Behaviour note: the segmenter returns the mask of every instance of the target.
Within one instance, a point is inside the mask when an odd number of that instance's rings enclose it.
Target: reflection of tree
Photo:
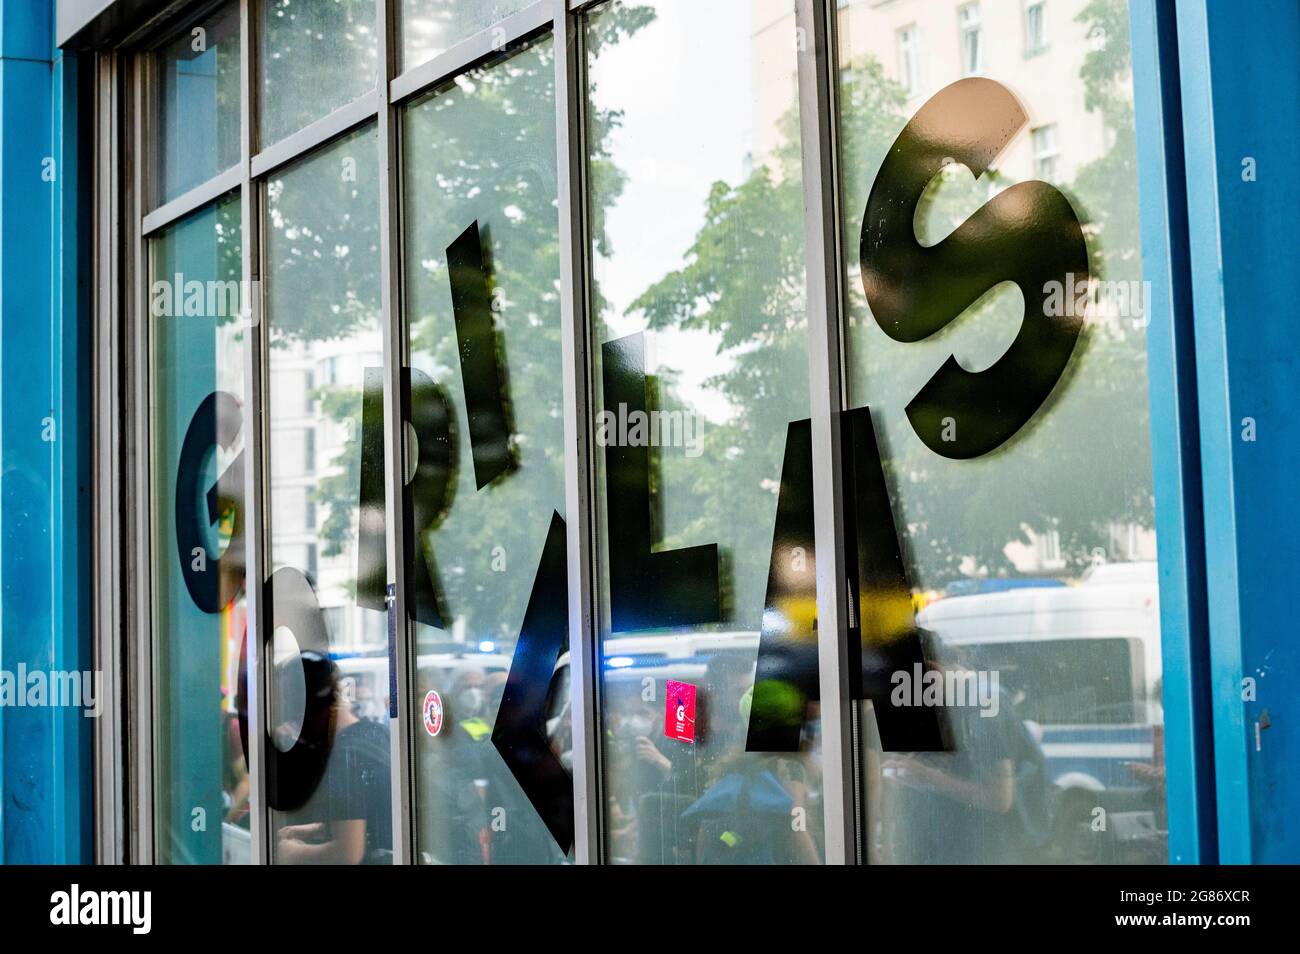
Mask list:
[[[1050,402],[1018,438],[979,463],[941,459],[915,440],[884,448],[898,519],[905,523],[918,583],[935,587],[960,576],[964,562],[982,573],[1015,572],[1002,550],[1012,541],[1028,542],[1026,531],[1059,530],[1062,556],[1075,570],[1083,566],[1094,547],[1107,547],[1112,520],[1152,525],[1144,334],[1128,320],[1095,322]],[[708,198],[701,227],[681,269],[662,278],[636,301],[653,328],[705,328],[717,335],[718,346],[735,364],[708,384],[741,412],[706,432],[706,454],[727,466],[682,471],[702,504],[688,533],[693,540],[721,539],[765,551],[772,528],[754,527],[737,487],[770,482],[784,436],[763,408],[786,406],[778,395],[807,385],[788,369],[806,367],[803,292],[802,206],[797,116],[782,118],[783,141],[769,168],[761,165],[739,186],[716,182]],[[1060,184],[1086,226],[1095,273],[1110,279],[1139,279],[1132,110],[1123,88],[1129,64],[1123,3],[1094,0],[1080,17],[1090,29],[1103,29],[1109,42],[1088,55],[1081,73],[1091,108],[1100,111],[1112,143],[1104,155],[1080,169],[1073,185]],[[846,213],[844,249],[856,255],[861,211],[882,156],[906,120],[904,90],[874,60],[861,60],[841,73],[841,134]],[[904,404],[913,394],[916,356],[875,329],[859,284],[847,289],[853,378],[877,399]],[[918,221],[959,223],[988,193],[966,176],[967,185],[930,191]],[[997,354],[1001,323],[984,321],[982,313],[972,321]],[[1008,301],[984,300],[976,308],[985,314],[1007,306]]]
[[[293,165],[267,183],[269,313],[272,349],[347,339],[380,327],[380,263],[377,135],[373,125],[333,143]],[[309,6],[287,0],[266,3],[264,22],[265,87],[276,114],[271,123],[279,135],[319,118],[319,103],[341,106],[360,94],[377,73],[377,45],[373,25],[374,6],[364,0],[344,0]],[[360,388],[328,384],[312,391],[323,416],[344,426],[345,442],[311,496],[327,508],[318,532],[323,556],[338,555],[355,538],[354,519],[360,462]],[[296,87],[310,94],[294,93],[280,87]]]
[[[518,467],[479,491],[474,485],[468,426],[462,409],[456,415],[459,447],[452,482],[456,496],[446,519],[422,540],[439,580],[446,621],[460,618],[472,640],[511,636],[521,620],[502,611],[525,600],[535,567],[524,565],[526,554],[538,552],[558,494],[562,500],[563,448],[559,379],[558,216],[555,204],[554,60],[551,42],[544,40],[462,77],[411,108],[407,118],[405,169],[407,288],[406,314],[413,362],[446,388],[454,408],[465,408],[445,249],[474,221],[479,222],[491,279],[500,367],[515,431]],[[505,565],[505,573],[493,573],[494,550]]]
[[[262,131],[269,141],[275,141],[355,99],[374,86],[378,73],[378,44],[373,0],[265,0],[262,9],[261,55],[263,59]]]
[[[380,321],[377,134],[373,125],[338,141],[290,167],[267,185],[268,318],[272,353],[272,374],[278,355],[295,345],[309,348],[318,343],[354,339],[377,332]],[[323,556],[338,555],[355,539],[354,521],[360,461],[360,388],[328,384],[315,390],[311,396],[321,402],[321,414],[343,426],[344,442],[312,494],[312,499],[327,506],[318,532]]]
[[[473,220],[479,219],[491,270],[501,363],[518,432],[520,470],[475,491],[463,410],[457,412],[457,488],[448,517],[426,537],[448,620],[461,617],[471,639],[511,636],[520,618],[507,618],[503,606],[524,606],[535,567],[524,565],[525,555],[539,552],[553,508],[563,509],[563,425],[560,374],[559,254],[554,93],[554,51],[549,39],[543,39],[463,75],[409,108],[404,126],[404,309],[413,363],[429,371],[458,408],[463,408],[456,335],[450,305],[445,249]],[[315,499],[330,508],[320,530],[325,555],[337,553],[354,538],[360,455],[350,443],[334,460],[331,474],[319,482]],[[624,178],[609,157],[608,140],[619,114],[592,108],[588,116],[589,175],[605,195],[618,196]],[[634,6],[595,18],[587,40],[592,53],[641,29],[654,13]],[[325,276],[334,291],[333,333],[341,336],[368,312],[352,305],[356,280]],[[360,422],[360,390],[335,386],[317,389],[324,417]],[[509,571],[492,573],[493,551],[500,546]],[[592,209],[598,236],[604,212]],[[329,247],[329,236],[318,236],[312,245]]]

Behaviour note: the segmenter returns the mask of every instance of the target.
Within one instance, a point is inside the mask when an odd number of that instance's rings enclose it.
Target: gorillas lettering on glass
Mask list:
[[[573,797],[571,777],[546,742],[546,700],[556,664],[567,647],[567,571],[563,517],[553,511],[490,740],[563,852],[568,853],[573,844]],[[485,229],[476,220],[445,248],[476,490],[481,491],[517,471],[503,353],[492,311],[492,276]],[[416,467],[404,487],[403,532],[407,557],[404,575],[410,616],[416,621],[440,629],[451,614],[444,605],[433,556],[426,541],[449,512],[459,451],[450,402],[440,386],[419,370],[407,368],[402,373],[400,420],[408,424],[416,442]],[[361,513],[358,558],[358,603],[363,606],[385,610],[386,578],[383,407],[383,368],[365,370],[359,499]]]
[[[244,458],[242,451],[206,491],[201,485],[204,463],[215,448],[232,451],[242,430],[242,408],[237,397],[225,391],[214,391],[199,403],[187,428],[178,463],[175,508],[178,557],[191,599],[203,613],[218,614],[236,598],[245,581]],[[301,730],[293,747],[284,752],[272,744],[266,746],[268,804],[276,810],[292,810],[302,806],[320,782],[330,749],[328,709],[309,699]],[[281,626],[291,630],[301,651],[329,655],[324,620],[312,584],[300,570],[287,566],[276,571],[266,591],[272,625],[262,630],[266,634]],[[246,631],[241,646],[236,702],[244,759],[248,759],[247,718]],[[207,543],[218,520],[229,522],[229,540],[220,556],[210,553]]]
[[[177,548],[184,581],[194,604],[205,613],[217,614],[234,599],[243,584],[245,573],[243,495],[244,456],[241,451],[211,487],[200,486],[205,462],[216,447],[231,452],[242,428],[242,409],[238,398],[226,391],[214,391],[202,400],[193,414],[181,447],[175,491],[175,519]],[[214,534],[213,526],[221,519],[229,522],[229,540],[223,553],[217,555],[209,543]]]
[[[912,227],[918,201],[945,163],[956,160],[980,176],[1028,121],[1011,91],[990,79],[971,78],[949,85],[921,107],[890,148],[871,190],[862,222],[860,254],[864,293],[879,326],[894,341],[916,343],[943,329],[999,282],[1015,282],[1025,299],[1024,319],[1007,352],[984,372],[967,372],[951,355],[905,407],[911,426],[930,450],[949,459],[967,459],[989,453],[1011,440],[1047,401],[1070,361],[1083,324],[1077,315],[1051,316],[1044,306],[1049,282],[1087,281],[1088,257],[1081,226],[1064,195],[1043,181],[1019,182],[988,202],[942,242],[928,248],[918,244]],[[884,750],[925,751],[944,747],[934,708],[895,709],[888,704],[889,673],[922,661],[921,643],[869,408],[841,414],[850,606],[848,625],[852,698],[873,700]],[[788,426],[747,746],[750,751],[797,751],[808,702],[817,698],[811,444],[806,420]],[[717,545],[652,553],[648,454],[605,447],[612,616],[615,630],[708,622],[721,617]],[[530,740],[542,729],[545,687],[567,640],[561,517],[554,513],[521,631],[493,741],[564,851],[571,845],[572,785],[567,773]],[[514,469],[509,414],[490,308],[490,273],[476,221],[447,248],[477,487],[481,488]],[[404,371],[401,415],[417,434],[418,458],[404,501],[411,615],[427,625],[442,626],[435,567],[419,540],[445,516],[457,453],[447,397],[426,375]],[[382,369],[368,369],[363,405],[358,602],[376,609],[385,608]],[[177,493],[178,545],[183,566],[204,532],[196,508],[199,464],[213,443],[230,448],[239,429],[223,423],[238,401],[214,395],[198,411],[186,442]],[[309,581],[296,571],[276,571],[268,601],[276,620],[311,645],[324,632]],[[644,407],[646,382],[640,335],[604,344],[604,402]],[[214,578],[185,574],[195,604],[217,612],[242,566],[242,523],[236,503],[231,541]],[[207,495],[209,525],[242,490],[237,462]],[[318,739],[293,756],[305,785],[324,762]],[[807,571],[794,575],[779,570],[796,549],[803,549]],[[272,797],[284,803],[304,795],[272,783]]]

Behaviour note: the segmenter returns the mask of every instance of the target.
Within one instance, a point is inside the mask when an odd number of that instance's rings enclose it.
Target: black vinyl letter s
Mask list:
[[[990,452],[1009,440],[1037,412],[1064,373],[1082,328],[1082,315],[1046,315],[1047,282],[1065,283],[1072,272],[1076,288],[1089,280],[1088,254],[1080,224],[1064,194],[1041,180],[1016,183],[986,203],[942,242],[925,248],[916,241],[913,224],[918,200],[948,159],[964,164],[978,178],[1029,120],[1015,96],[1001,84],[984,78],[968,78],[946,86],[920,108],[895,140],[873,184],[862,223],[860,257],[864,293],[878,325],[897,342],[917,342],[942,329],[997,283],[1013,281],[1024,295],[1025,311],[1019,332],[1006,353],[984,372],[967,372],[951,355],[905,408],[915,432],[931,450],[947,458],[966,459]],[[945,417],[957,425],[945,435]]]

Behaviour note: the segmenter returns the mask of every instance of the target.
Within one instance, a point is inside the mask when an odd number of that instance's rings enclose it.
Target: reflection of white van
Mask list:
[[[340,691],[353,702],[354,710],[360,717],[381,721],[386,721],[389,689],[389,662],[387,654],[340,654],[331,654],[339,670]],[[416,657],[417,687],[432,688],[447,693],[462,673],[473,669],[488,674],[508,672],[512,657],[495,652],[484,652],[467,643],[462,649],[421,653]]]
[[[755,631],[730,631],[726,632],[696,632],[633,636],[614,636],[603,641],[603,667],[607,674],[606,679],[617,679],[616,673],[635,669],[638,675],[652,675],[679,679],[685,674],[702,675],[709,659],[720,653],[744,654],[751,663],[756,657],[760,634]]]
[[[251,864],[251,836],[248,829],[223,821],[222,826],[222,865],[244,865]]]
[[[1111,814],[1111,850],[1124,851],[1113,843],[1120,840],[1149,842],[1156,838],[1155,807],[1162,796],[1155,783],[1161,735],[1159,701],[1161,666],[1157,575],[1154,562],[1095,566],[1077,586],[1027,587],[941,599],[923,608],[917,622],[958,655],[964,668],[998,672],[1001,687],[1040,742],[1047,776],[1053,784],[1053,811],[1059,838],[1082,838],[1071,854],[1080,855],[1100,841],[1079,831],[1098,805]]]
[[[918,616],[918,625],[936,634],[945,645],[969,649],[967,655],[982,656],[979,646],[1016,646],[1024,657],[1034,654],[1075,658],[1089,667],[1081,673],[1077,685],[1091,687],[1114,701],[1151,699],[1161,674],[1158,592],[1155,563],[1101,565],[1089,571],[1079,586],[1012,588],[997,592],[941,599],[925,607]],[[1109,679],[1105,686],[1094,686],[1098,673],[1111,673],[1126,672],[1130,682],[1122,686]],[[1058,677],[1068,679],[1070,674],[1062,671]]]

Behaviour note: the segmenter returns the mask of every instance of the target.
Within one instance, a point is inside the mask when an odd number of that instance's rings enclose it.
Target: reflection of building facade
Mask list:
[[[1080,18],[1090,0],[838,0],[836,25],[841,70],[874,60],[886,79],[901,86],[906,98],[902,111],[911,115],[940,88],[967,76],[992,76],[1016,93],[1029,116],[1029,128],[1013,139],[994,165],[1000,189],[1020,180],[1041,179],[1067,189],[1080,168],[1108,154],[1115,139],[1098,110],[1089,107],[1081,77],[1087,53],[1103,48],[1107,38]],[[793,0],[753,0],[752,72],[755,91],[754,164],[776,165],[773,155],[795,128],[782,120],[797,107],[797,76],[773,68],[790,39],[807,46],[796,30]],[[1002,550],[1019,574],[1054,575],[1064,570],[1060,529],[1040,530],[1024,526],[1025,540],[1010,540]],[[1105,544],[1093,549],[1093,558],[1119,562],[1155,560],[1155,529],[1133,522],[1110,521],[1099,534]]]
[[[1030,130],[1013,142],[999,160],[998,169],[1014,181],[1035,178],[1068,183],[1078,168],[1111,148],[1101,117],[1086,106],[1084,87],[1077,79],[1086,53],[1105,41],[1077,20],[1089,0],[839,0],[837,29],[840,48],[856,58],[869,57],[879,63],[885,76],[905,89],[910,113],[943,86],[965,76],[990,75],[1016,92],[1029,112]],[[792,0],[754,0],[753,68],[759,93],[755,131],[755,164],[765,161],[782,138],[775,121],[796,104],[796,77],[774,75],[764,66],[774,58],[774,45],[788,44],[795,32]]]
[[[271,481],[271,505],[276,527],[273,556],[276,564],[300,567],[314,580],[334,644],[341,650],[372,650],[385,646],[384,621],[380,615],[355,610],[352,588],[358,570],[354,531],[346,535],[338,553],[322,553],[321,526],[330,516],[329,506],[317,503],[316,494],[321,478],[342,472],[341,456],[358,451],[361,434],[352,432],[351,422],[341,422],[325,414],[317,395],[326,388],[360,393],[366,367],[382,367],[382,351],[378,339],[370,350],[358,350],[351,339],[337,342],[292,343],[277,348],[269,370],[271,398],[276,411],[271,424],[272,443],[277,449],[277,467]]]

